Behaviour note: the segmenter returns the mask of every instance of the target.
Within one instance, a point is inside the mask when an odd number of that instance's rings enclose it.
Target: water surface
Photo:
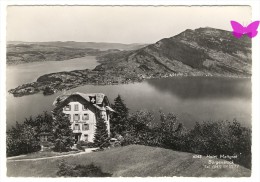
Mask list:
[[[193,126],[197,122],[208,121],[227,120],[231,121],[235,118],[240,121],[243,125],[251,126],[251,80],[244,78],[227,78],[205,77],[172,77],[174,78],[153,79],[138,83],[119,85],[96,86],[90,85],[82,86],[68,91],[65,93],[81,92],[86,93],[97,92],[101,92],[107,95],[111,103],[118,94],[120,94],[129,108],[131,112],[141,109],[148,109],[157,113],[160,109],[166,113],[172,112],[177,115],[180,121],[187,127]],[[47,73],[62,71],[67,71],[87,68],[92,69],[98,64],[94,57],[88,56],[89,57],[75,59],[61,62],[48,62],[9,66],[7,68],[7,85],[11,88],[23,83],[27,83],[35,80],[40,76]],[[35,116],[43,111],[49,111],[53,109],[52,103],[56,97],[62,93],[60,92],[50,96],[45,96],[38,94],[20,97],[14,97],[10,94],[7,95],[7,127],[12,126],[16,121],[20,122],[31,115]]]
[[[36,81],[37,78],[45,74],[53,73],[57,72],[66,71],[80,70],[85,69],[93,69],[99,64],[95,58],[95,56],[88,56],[84,57],[78,58],[62,61],[55,61],[37,62],[27,63],[16,65],[11,65],[7,66],[6,72],[7,84],[7,88],[8,90],[12,88],[16,87],[22,84]]]

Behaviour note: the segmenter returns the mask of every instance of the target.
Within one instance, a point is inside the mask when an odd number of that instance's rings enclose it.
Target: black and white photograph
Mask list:
[[[252,168],[252,42],[257,36],[258,21],[252,18],[252,7],[244,5],[215,6],[132,6],[56,5],[9,5],[6,9],[6,56],[5,65],[6,85],[5,89],[6,109],[5,131],[6,141],[6,177],[66,178],[85,177],[220,177],[251,178]]]

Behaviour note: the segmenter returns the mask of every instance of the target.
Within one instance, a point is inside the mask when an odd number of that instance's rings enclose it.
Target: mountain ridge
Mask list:
[[[32,44],[45,45],[54,46],[71,48],[84,49],[98,49],[102,51],[110,49],[127,50],[131,50],[140,48],[148,44],[136,43],[131,43],[127,44],[123,43],[105,42],[88,42],[70,41],[52,41],[36,42],[12,41],[7,41],[7,45],[14,44],[12,45],[23,44]]]
[[[126,67],[126,62],[137,74],[145,74],[148,72],[156,72],[160,73],[167,72],[176,73],[194,76],[199,75],[236,75],[251,76],[251,40],[245,36],[240,39],[234,38],[231,32],[223,30],[211,28],[199,28],[194,30],[188,29],[175,36],[168,38],[163,38],[155,43],[136,50],[122,53],[119,52],[105,55],[98,58],[104,63],[95,69],[98,70],[101,66],[103,70],[111,69],[111,63],[117,63],[119,67],[118,69],[130,71]]]
[[[76,70],[68,72],[61,72],[42,75],[34,82],[21,85],[14,89],[8,91],[15,96],[21,96],[43,92],[50,91],[50,94],[63,89],[67,90],[84,85],[97,85],[124,84],[136,82],[140,82],[146,79],[179,76],[207,76],[242,77],[250,77],[252,64],[251,57],[251,39],[244,36],[240,39],[234,38],[231,32],[212,28],[201,28],[193,30],[187,30],[175,36],[169,38],[165,38],[155,43],[136,50],[107,52],[96,57],[101,64],[97,66],[92,70]]]

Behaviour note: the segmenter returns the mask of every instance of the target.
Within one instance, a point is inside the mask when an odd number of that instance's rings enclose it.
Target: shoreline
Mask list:
[[[144,75],[136,75],[132,78],[128,78],[126,75],[117,77],[117,73],[113,72],[107,73],[109,72],[93,71],[87,69],[85,70],[78,70],[67,72],[62,72],[47,74],[40,76],[35,82],[23,84],[13,89],[8,90],[8,93],[13,94],[14,97],[21,97],[27,95],[31,95],[41,93],[46,96],[51,95],[59,91],[68,90],[82,86],[87,85],[101,86],[108,85],[117,85],[143,82],[143,81],[152,79],[175,78],[191,77],[212,78],[222,78],[245,79],[250,79],[253,77],[251,76],[225,75],[190,75],[178,74],[152,75],[148,76]],[[88,74],[92,74],[92,77],[88,77]],[[88,79],[85,79],[87,75]],[[77,74],[76,76],[72,74]],[[66,79],[62,78],[66,77]],[[73,77],[72,79],[69,77]]]

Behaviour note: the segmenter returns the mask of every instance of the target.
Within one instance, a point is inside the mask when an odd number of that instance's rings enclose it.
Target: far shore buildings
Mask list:
[[[107,126],[108,133],[110,134],[110,122],[109,113],[114,111],[110,106],[108,98],[102,93],[81,93],[77,92],[69,95],[62,95],[56,98],[53,104],[56,108],[54,109],[62,109],[69,119],[71,124],[71,128],[73,131],[75,138],[75,144],[79,141],[93,142],[96,128],[97,117],[101,117],[106,122]]]

